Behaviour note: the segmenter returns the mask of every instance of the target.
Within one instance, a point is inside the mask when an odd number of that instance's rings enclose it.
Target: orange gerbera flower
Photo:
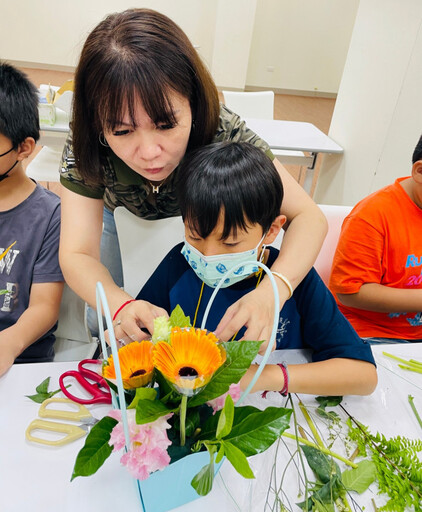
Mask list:
[[[151,382],[153,370],[152,352],[153,346],[152,342],[145,340],[141,342],[133,342],[125,346],[121,347],[118,351],[123,384],[125,389],[132,389],[145,386]],[[116,379],[115,367],[112,354],[107,361],[108,365],[105,365],[103,369],[103,377],[110,379]]]
[[[200,391],[209,381],[214,373],[225,361],[225,352],[218,344],[215,335],[204,330],[192,328],[182,328],[174,327],[170,336],[170,343],[159,342],[154,346],[153,353],[154,365],[175,388],[181,394],[191,396]]]

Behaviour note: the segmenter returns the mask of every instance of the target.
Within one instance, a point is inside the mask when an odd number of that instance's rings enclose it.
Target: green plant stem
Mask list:
[[[387,352],[382,352],[382,354],[388,357],[406,365],[406,369],[418,372],[418,373],[422,373],[422,363],[419,362],[415,360],[410,360],[408,361],[406,360],[393,355]],[[399,366],[403,368],[403,367],[399,365]]]
[[[412,409],[419,424],[422,429],[422,420],[415,406],[413,401],[414,399],[414,397],[410,395],[408,395],[408,400]]]
[[[309,426],[312,432],[317,445],[323,448],[324,444],[316,429],[316,428],[305,406],[302,401],[299,400],[299,406],[303,415]]]
[[[180,445],[183,446],[185,445],[186,436],[185,435],[186,420],[187,404],[188,397],[186,395],[182,395],[182,398],[180,406]]]
[[[282,436],[285,437],[296,440],[298,442],[306,445],[318,449],[323,453],[327,455],[337,459],[343,462],[354,469],[355,469],[359,466],[341,455],[335,453],[324,447],[322,447],[305,439],[286,432],[283,432]]]
[[[422,374],[422,367],[413,366],[409,366],[400,364],[398,366],[403,369],[406,370],[411,371]]]

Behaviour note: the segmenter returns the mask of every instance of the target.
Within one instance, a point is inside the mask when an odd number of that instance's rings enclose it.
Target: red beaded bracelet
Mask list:
[[[283,362],[281,363],[277,363],[277,364],[281,369],[283,373],[284,384],[282,390],[278,392],[283,396],[287,396],[288,394],[289,375],[287,367],[287,363]],[[269,391],[265,391],[261,393],[262,398],[266,398],[267,395]]]
[[[281,369],[283,373],[284,383],[284,385],[282,389],[279,393],[284,396],[288,395],[289,375],[286,363],[282,362],[283,363],[277,363],[277,364]]]
[[[130,303],[135,301],[137,299],[133,299],[129,300],[124,303],[118,308],[113,317],[112,319],[113,323],[118,314],[124,307]]]

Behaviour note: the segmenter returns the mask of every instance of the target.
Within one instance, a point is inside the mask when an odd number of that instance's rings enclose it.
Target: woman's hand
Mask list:
[[[261,355],[265,353],[272,331],[274,319],[274,295],[271,283],[269,279],[265,278],[258,288],[247,294],[227,309],[225,314],[216,329],[215,333],[218,338],[224,341],[230,340],[242,327],[246,326],[247,328],[242,339],[249,340],[264,341],[261,346],[259,352]],[[280,281],[276,279],[276,283],[279,292],[280,310],[289,296],[289,289]]]
[[[116,340],[123,344],[127,344],[133,341],[140,341],[151,336],[140,328],[148,330],[152,335],[153,331],[153,319],[160,316],[168,317],[167,312],[163,309],[143,300],[135,300],[123,307],[116,316],[113,322],[114,331]],[[109,342],[108,332],[105,339]]]

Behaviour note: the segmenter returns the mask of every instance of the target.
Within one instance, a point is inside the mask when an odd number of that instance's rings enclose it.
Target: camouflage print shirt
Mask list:
[[[130,168],[109,149],[105,164],[103,165],[104,183],[95,187],[87,185],[80,176],[76,167],[73,152],[71,135],[66,142],[62,160],[60,181],[63,186],[72,191],[83,196],[98,199],[103,199],[106,207],[112,212],[118,206],[123,206],[136,215],[140,217],[152,220],[180,215],[175,189],[178,168],[177,167],[161,186],[158,193],[152,193],[151,183]],[[221,105],[219,125],[213,142],[228,140],[249,142],[265,151],[272,159],[274,158],[267,144],[248,128],[238,115]]]

